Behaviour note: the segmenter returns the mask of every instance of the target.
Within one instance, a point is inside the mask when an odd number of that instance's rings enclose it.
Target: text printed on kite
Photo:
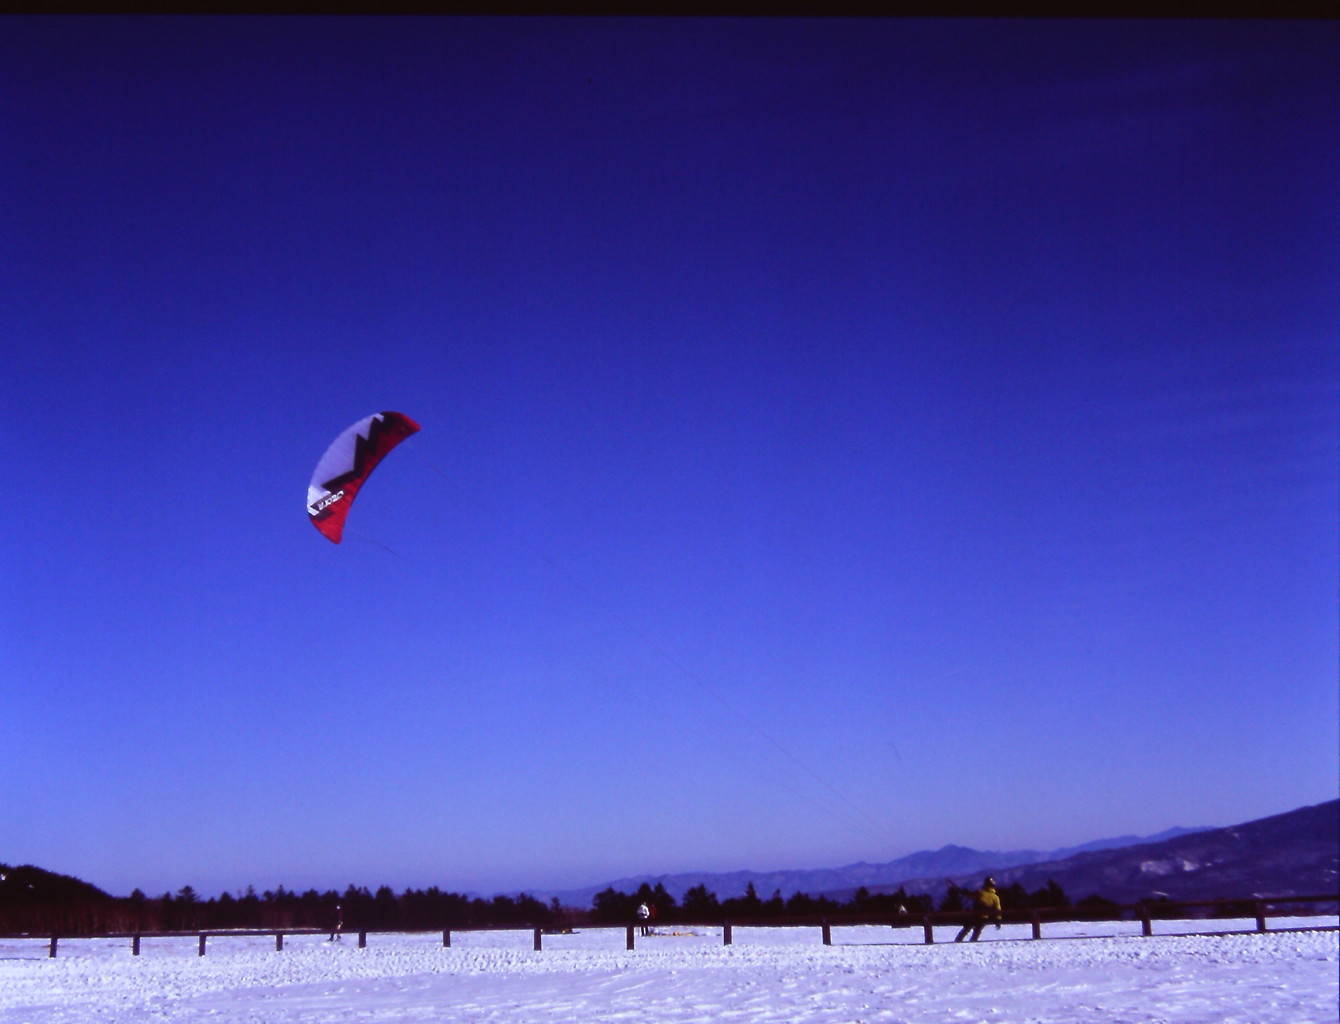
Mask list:
[[[421,429],[416,421],[398,412],[386,411],[371,415],[353,424],[336,437],[319,461],[309,484],[307,503],[309,516],[316,529],[335,544],[340,543],[346,519],[354,500],[366,479],[386,455],[402,441]]]

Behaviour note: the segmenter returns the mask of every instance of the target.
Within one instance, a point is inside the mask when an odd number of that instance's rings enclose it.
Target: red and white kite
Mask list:
[[[419,424],[401,413],[388,411],[372,415],[353,424],[334,440],[316,466],[308,489],[308,511],[315,528],[335,544],[340,542],[345,521],[357,493],[372,471],[395,446],[420,429]]]

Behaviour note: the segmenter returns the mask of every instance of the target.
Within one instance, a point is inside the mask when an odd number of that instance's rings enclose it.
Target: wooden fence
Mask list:
[[[1067,922],[1140,921],[1142,936],[1153,936],[1155,922],[1197,920],[1211,924],[1229,914],[1236,918],[1254,917],[1255,929],[1208,930],[1175,934],[1220,935],[1262,933],[1269,931],[1269,918],[1307,916],[1280,912],[1284,905],[1340,906],[1340,893],[1313,896],[1257,898],[1208,901],[1148,901],[1133,905],[1096,908],[1057,908],[1003,911],[1003,923],[1031,925],[1031,939],[1042,940],[1044,924]],[[724,946],[733,944],[735,927],[763,928],[802,927],[818,929],[822,945],[832,945],[832,928],[868,925],[908,928],[921,927],[925,944],[935,944],[933,929],[937,925],[962,925],[971,915],[967,912],[941,912],[924,914],[882,915],[843,914],[817,918],[805,917],[676,922],[675,927],[720,927]],[[274,937],[276,951],[283,951],[286,936],[331,935],[330,929],[292,928],[286,929],[131,932],[72,935],[20,933],[0,934],[0,939],[40,939],[48,944],[48,957],[56,957],[60,939],[129,939],[132,955],[139,956],[143,939],[198,937],[198,956],[206,955],[209,937]],[[641,924],[621,925],[599,924],[583,926],[583,931],[624,929],[626,950],[634,950]],[[435,934],[437,930],[413,932],[401,929],[369,930],[357,930],[358,948],[365,948],[370,934]],[[515,927],[442,929],[442,946],[449,949],[453,932],[516,931]],[[544,935],[555,932],[533,927],[533,950],[542,951]],[[1336,931],[1340,926],[1319,924],[1281,930]],[[1186,910],[1209,910],[1211,915],[1175,915]],[[1330,916],[1324,908],[1314,914]]]

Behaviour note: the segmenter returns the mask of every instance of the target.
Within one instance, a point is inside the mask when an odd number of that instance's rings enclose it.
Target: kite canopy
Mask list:
[[[333,441],[316,466],[308,490],[308,511],[315,528],[335,544],[340,542],[346,517],[359,490],[373,470],[387,454],[403,440],[419,430],[419,424],[401,413],[388,411],[371,415],[350,426]]]

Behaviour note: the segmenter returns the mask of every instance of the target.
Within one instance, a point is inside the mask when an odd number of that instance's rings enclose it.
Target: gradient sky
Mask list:
[[[561,19],[8,18],[0,26],[0,438],[8,465],[0,531],[0,860],[77,875],[115,893],[408,886],[482,892],[586,886],[631,873],[833,866],[956,843],[987,849],[1044,848],[1179,825],[1227,825],[1334,798],[1340,788],[1340,23]],[[321,453],[341,429],[376,410],[401,410],[423,426],[373,473],[337,548],[307,523],[306,483]]]

